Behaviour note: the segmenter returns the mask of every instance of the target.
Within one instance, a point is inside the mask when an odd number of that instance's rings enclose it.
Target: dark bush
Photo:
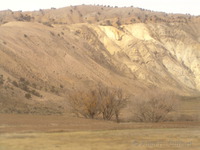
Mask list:
[[[43,22],[44,25],[51,27],[53,27],[51,23],[47,22]]]
[[[30,92],[34,95],[38,97],[42,97],[42,95],[38,92],[35,90],[31,90]]]
[[[4,82],[3,75],[0,75],[0,85],[3,84],[4,84]]]
[[[20,87],[21,89],[27,92],[31,91],[30,90],[28,86],[24,84],[21,84]]]
[[[12,84],[17,87],[19,86],[17,82],[15,81],[13,81]]]
[[[31,94],[30,93],[26,93],[25,96],[27,99],[31,99]]]

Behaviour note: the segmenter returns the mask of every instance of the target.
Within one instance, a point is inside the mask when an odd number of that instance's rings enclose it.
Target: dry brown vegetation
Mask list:
[[[69,103],[72,108],[72,112],[76,114],[78,116],[83,116],[87,118],[93,118],[97,115],[98,115],[100,110],[99,105],[99,101],[97,93],[94,91],[82,92],[84,91],[79,91],[72,94],[71,93],[70,98]]]
[[[70,97],[69,102],[72,109],[72,112],[76,114],[78,116],[83,116],[87,118],[93,118],[101,114],[103,119],[106,120],[111,120],[114,115],[115,115],[116,121],[119,122],[119,116],[122,109],[126,106],[128,97],[126,96],[125,95],[121,89],[117,89],[106,87],[102,85],[99,84],[96,88],[88,91],[77,91],[70,95]]]
[[[141,95],[135,98],[133,102],[132,101],[131,109],[133,113],[133,116],[136,121],[149,122],[154,122],[165,121],[169,119],[170,118],[167,118],[170,113],[176,111],[178,107],[178,105],[180,105],[178,97],[174,94],[175,93],[165,91],[157,90],[151,90],[147,92],[145,92]]]
[[[77,91],[70,95],[69,102],[73,113],[77,116],[82,116],[86,118],[92,118],[99,117],[101,113],[101,115],[104,120],[111,120],[114,115],[117,122],[120,120],[119,116],[122,109],[127,107],[128,101],[129,99],[129,106],[131,110],[133,117],[133,121],[148,122],[156,122],[169,121],[171,118],[168,117],[170,113],[177,111],[180,104],[178,96],[171,92],[159,90],[157,89],[151,90],[144,92],[140,95],[131,99],[128,98],[121,89],[117,89],[106,87],[99,84],[95,89],[86,91]]]

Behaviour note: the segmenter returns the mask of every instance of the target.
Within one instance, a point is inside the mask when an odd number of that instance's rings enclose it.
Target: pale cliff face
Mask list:
[[[138,79],[157,84],[157,82],[164,80],[173,82],[175,81],[189,88],[194,89],[200,89],[200,66],[200,45],[199,41],[191,36],[191,33],[187,33],[184,27],[179,27],[175,25],[151,24],[147,24],[137,23],[139,24],[125,25],[121,26],[121,30],[110,26],[105,26],[91,27],[93,28],[97,28],[96,30],[99,35],[101,41],[105,46],[110,53],[110,54],[118,57],[117,60],[121,63],[126,65]],[[119,53],[124,53],[120,57]]]

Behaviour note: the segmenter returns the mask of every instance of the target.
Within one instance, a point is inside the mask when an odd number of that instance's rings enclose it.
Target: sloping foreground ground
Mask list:
[[[198,150],[200,146],[200,122],[183,122],[149,123],[121,123],[109,122],[98,120],[93,120],[63,116],[50,116],[28,115],[16,115],[14,114],[6,115],[0,114],[0,150],[49,150],[131,150],[135,149],[140,150],[152,149],[153,150],[157,149],[172,150],[176,149],[185,150]]]

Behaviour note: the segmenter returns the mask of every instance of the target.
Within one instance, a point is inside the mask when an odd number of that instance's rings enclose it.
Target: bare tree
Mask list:
[[[90,90],[92,91],[81,91],[75,92],[68,97],[70,97],[70,101],[69,102],[72,109],[72,112],[78,116],[84,116],[86,118],[93,118],[97,115],[98,115],[100,111],[99,106],[99,101],[98,96],[96,91]]]
[[[119,122],[119,116],[121,111],[126,105],[128,97],[125,96],[121,89],[117,89],[106,87],[101,84],[100,86],[100,84],[93,90],[92,90],[85,92],[81,91],[75,92],[76,93],[70,95],[70,100],[69,102],[73,112],[74,113],[78,116],[83,116],[87,118],[93,118],[101,113],[104,120],[110,120],[114,115],[116,118],[117,122]]]
[[[128,102],[129,96],[124,94],[124,92],[120,89],[118,89],[117,94],[116,104],[115,113],[116,119],[118,123],[119,121],[119,116],[121,112],[122,109],[126,107]]]
[[[146,122],[157,122],[166,120],[167,117],[169,113],[175,111],[178,103],[177,103],[178,101],[175,95],[171,93],[167,92],[163,92],[159,90],[155,90],[157,91],[150,91],[146,93],[143,93],[143,95],[140,95],[140,98],[136,98],[133,104],[133,107],[132,107],[134,114],[134,118],[139,121]]]
[[[101,107],[100,105],[102,115],[104,120],[109,120],[115,115],[117,122],[119,122],[119,116],[122,109],[123,108],[125,107],[127,103],[128,97],[126,96],[125,95],[121,89],[116,89],[105,87],[101,85],[99,85],[98,88],[99,98],[100,96]]]

